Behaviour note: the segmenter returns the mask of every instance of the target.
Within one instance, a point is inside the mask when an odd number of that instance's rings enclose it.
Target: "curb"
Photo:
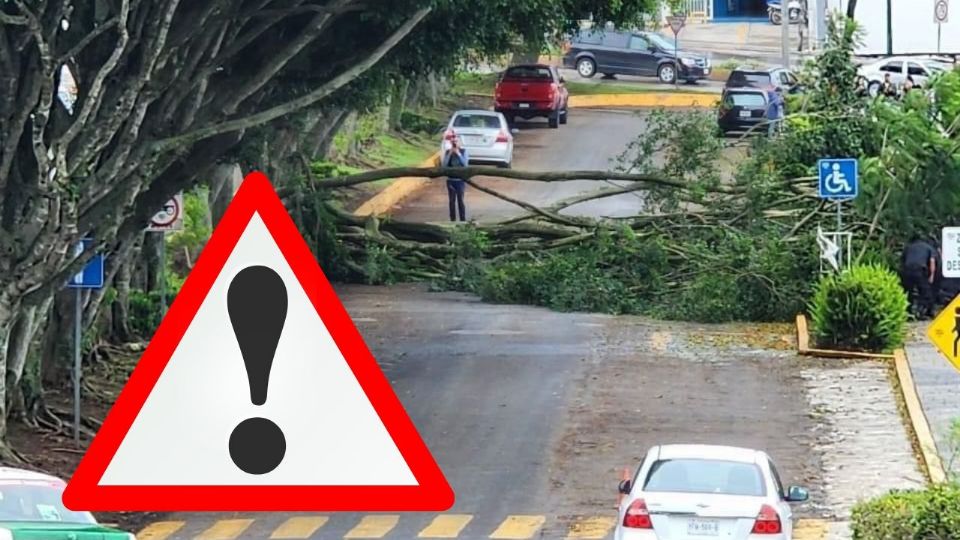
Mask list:
[[[809,345],[809,332],[806,317],[802,314],[798,314],[796,318],[797,338],[797,350],[799,355],[823,358],[843,359],[882,360],[887,361],[894,360],[895,355],[848,351],[832,350],[812,348]]]
[[[573,95],[569,97],[568,106],[574,108],[609,108],[613,107],[626,108],[684,107],[698,107],[707,108],[715,106],[720,102],[720,94],[694,92],[645,92],[641,93],[617,94]],[[475,97],[493,98],[493,94],[481,93],[467,93],[468,96]]]
[[[353,213],[359,217],[378,216],[387,213],[395,206],[430,182],[430,178],[406,177],[397,179],[381,191],[360,205]],[[419,165],[419,167],[435,167],[439,161],[439,151]]]
[[[896,375],[903,397],[910,423],[920,449],[928,479],[935,484],[944,483],[947,478],[928,420],[923,410],[910,369],[906,353],[903,349],[897,349],[894,354],[894,364]]]

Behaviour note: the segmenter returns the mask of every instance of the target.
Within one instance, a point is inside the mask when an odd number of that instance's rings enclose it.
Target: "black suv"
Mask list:
[[[706,56],[680,51],[676,55],[679,61],[675,63],[675,51],[673,42],[656,33],[636,31],[632,32],[618,31],[584,30],[570,38],[563,62],[565,67],[576,70],[582,77],[591,78],[598,72],[608,76],[617,74],[645,76],[657,76],[662,83],[673,83],[678,79],[694,82],[709,77],[711,62]]]
[[[757,69],[741,67],[731,72],[725,85],[725,89],[736,88],[755,88],[765,90],[781,87],[788,93],[796,93],[802,90],[795,75],[789,70],[782,67],[763,68]]]

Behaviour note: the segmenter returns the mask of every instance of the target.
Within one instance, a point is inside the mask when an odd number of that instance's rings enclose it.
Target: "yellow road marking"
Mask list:
[[[241,534],[253,523],[254,519],[230,519],[226,520],[219,520],[212,526],[196,537],[196,540],[232,540],[236,538]]]
[[[517,540],[523,540],[531,538],[540,528],[545,523],[545,516],[519,515],[508,516],[490,536],[491,539]]]
[[[452,514],[447,515],[439,515],[425,528],[418,534],[418,538],[457,538],[462,531],[473,518],[473,515]]]
[[[363,517],[357,525],[344,536],[344,538],[382,538],[387,534],[395,527],[399,520],[399,515],[375,515]]]
[[[616,523],[616,518],[607,516],[603,517],[580,518],[571,525],[567,538],[570,539],[604,539]]]
[[[161,521],[150,524],[137,534],[138,540],[163,540],[170,536],[184,526],[186,522],[180,521]]]
[[[270,538],[278,540],[283,539],[287,540],[292,539],[307,539],[317,530],[327,522],[328,518],[324,516],[317,516],[313,517],[307,516],[299,516],[295,517],[291,517],[273,531]]]
[[[794,540],[822,540],[826,537],[828,530],[828,524],[826,520],[818,519],[800,519],[794,524],[793,537]]]

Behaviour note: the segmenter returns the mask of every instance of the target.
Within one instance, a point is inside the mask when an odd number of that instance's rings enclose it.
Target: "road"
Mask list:
[[[808,486],[812,500],[796,508],[802,518],[795,540],[844,538],[843,523],[857,498],[921,484],[922,479],[882,363],[801,360],[791,352],[791,327],[713,326],[658,322],[638,317],[556,313],[542,308],[485,304],[466,294],[427,292],[426,287],[407,285],[387,287],[342,286],[338,291],[342,300],[457,494],[454,508],[440,514],[172,514],[141,531],[140,540],[237,540],[273,538],[335,539],[340,538],[460,538],[468,540],[491,538],[610,538],[615,517],[616,487],[623,467],[635,467],[650,445],[677,442],[707,442],[766,449],[779,465],[784,483]],[[529,129],[518,135],[518,166],[543,168],[602,168],[644,124],[630,114],[577,111],[560,130]],[[511,195],[544,204],[584,188],[513,182],[500,186]],[[445,192],[434,189],[411,202],[401,219],[444,219]],[[495,219],[510,213],[499,202],[471,192],[469,209],[482,219]],[[639,201],[609,203],[605,211],[619,211]]]

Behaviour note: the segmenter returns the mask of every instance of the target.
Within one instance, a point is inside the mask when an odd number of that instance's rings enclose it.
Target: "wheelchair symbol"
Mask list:
[[[824,187],[827,192],[833,194],[844,194],[852,192],[853,190],[845,174],[841,171],[841,167],[839,163],[832,163],[832,170],[826,177],[824,183]]]

